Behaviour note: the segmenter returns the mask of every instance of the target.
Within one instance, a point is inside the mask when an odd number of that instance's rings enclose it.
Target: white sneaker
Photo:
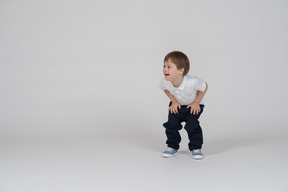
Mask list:
[[[170,158],[171,157],[177,153],[177,150],[176,150],[172,148],[168,147],[162,154],[162,157],[166,158]]]

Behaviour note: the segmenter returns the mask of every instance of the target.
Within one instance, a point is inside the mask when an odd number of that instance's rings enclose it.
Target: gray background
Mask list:
[[[213,190],[206,182],[213,184],[220,191],[244,191],[236,187],[246,183],[245,191],[265,190],[288,191],[286,182],[288,173],[287,136],[288,93],[287,89],[288,37],[288,0],[268,0],[230,1],[226,0],[184,1],[161,0],[157,1],[91,1],[61,0],[41,1],[31,0],[21,1],[13,0],[9,1],[3,0],[0,3],[0,125],[1,151],[0,158],[0,191],[78,191],[84,187],[88,192],[100,189],[104,191],[145,191],[174,190],[175,186],[169,184],[170,174],[178,176],[177,186],[186,189],[198,184],[206,184],[198,189],[205,191]],[[162,76],[163,57],[172,50],[181,50],[190,58],[191,66],[190,74],[206,80],[209,86],[206,96],[206,107],[200,121],[205,133],[204,151],[208,158],[199,164],[188,158],[187,139],[183,131],[182,154],[172,160],[164,160],[159,157],[165,146],[165,135],[161,124],[167,120],[167,107],[169,99],[157,88]],[[196,184],[187,185],[193,177]],[[251,181],[259,176],[258,184]],[[211,176],[211,171],[221,174]],[[191,167],[196,171],[189,175]],[[233,183],[225,186],[226,180]],[[165,166],[174,168],[168,171]],[[271,165],[271,169],[263,170]]]

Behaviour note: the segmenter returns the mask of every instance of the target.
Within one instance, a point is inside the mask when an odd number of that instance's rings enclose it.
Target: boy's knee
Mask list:
[[[200,129],[200,125],[199,122],[190,122],[192,123],[187,123],[184,128],[187,132],[192,132],[196,130]]]
[[[167,129],[173,129],[180,130],[182,127],[182,125],[178,123],[169,121],[163,124],[163,126]]]

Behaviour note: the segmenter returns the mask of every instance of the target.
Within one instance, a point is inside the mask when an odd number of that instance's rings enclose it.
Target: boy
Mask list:
[[[165,134],[166,132],[167,139],[166,143],[168,147],[161,155],[166,158],[171,157],[178,151],[181,138],[179,132],[182,128],[181,122],[186,122],[184,127],[188,134],[189,140],[190,141],[188,145],[194,159],[200,159],[204,158],[201,151],[203,140],[202,130],[198,120],[203,111],[204,105],[203,98],[207,90],[208,86],[206,82],[196,77],[191,76],[187,74],[189,70],[189,58],[183,53],[178,51],[174,51],[167,54],[164,59],[164,65],[163,72],[165,77],[160,84],[160,89],[164,91],[171,101],[169,105],[169,110],[168,121],[162,125],[166,128]]]

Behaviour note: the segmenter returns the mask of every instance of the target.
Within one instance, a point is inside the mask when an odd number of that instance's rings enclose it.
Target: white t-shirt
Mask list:
[[[203,80],[193,76],[187,75],[185,75],[183,80],[181,84],[178,88],[174,87],[171,81],[169,81],[165,80],[165,78],[161,81],[160,86],[159,86],[162,91],[167,90],[169,91],[171,95],[173,95],[178,102],[182,105],[188,105],[192,103],[195,99],[198,91],[204,91],[206,88],[206,82]],[[204,105],[204,97],[203,97],[200,103]]]

